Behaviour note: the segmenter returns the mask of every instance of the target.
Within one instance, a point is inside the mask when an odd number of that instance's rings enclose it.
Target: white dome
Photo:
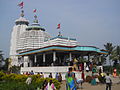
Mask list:
[[[21,21],[25,22],[29,22],[26,18],[22,17],[21,17],[14,22],[17,22]]]
[[[28,25],[29,23],[29,22],[26,18],[22,17],[21,17],[15,21],[16,25],[18,25],[21,24],[19,25],[23,24]]]

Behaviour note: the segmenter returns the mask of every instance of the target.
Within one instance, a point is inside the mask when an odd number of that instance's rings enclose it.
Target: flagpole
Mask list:
[[[24,12],[23,8],[24,6],[24,2],[23,1],[21,2],[16,6],[19,6],[21,11],[21,15],[19,16],[24,17]]]
[[[61,35],[60,26],[60,22],[57,26],[57,29],[59,29],[58,36],[63,36]]]
[[[60,31],[57,33],[59,33],[58,36],[62,36]]]

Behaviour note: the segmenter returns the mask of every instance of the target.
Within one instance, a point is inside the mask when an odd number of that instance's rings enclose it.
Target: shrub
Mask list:
[[[15,81],[10,81],[6,82],[0,83],[0,90],[36,90],[33,85],[29,85],[29,86],[25,83],[24,82],[20,82],[16,83]]]
[[[24,75],[21,75],[20,74],[16,75],[16,77],[14,79],[14,81],[21,82],[25,82],[28,76]]]
[[[1,75],[0,79],[5,81],[6,82],[1,82],[0,85],[0,89],[3,90],[9,90],[7,89],[12,90],[35,90],[38,88],[36,87],[42,88],[44,80],[47,80],[49,82],[51,80],[52,80],[57,90],[59,90],[61,83],[56,80],[57,79],[47,78],[40,78],[40,76],[38,75],[30,75],[29,77],[33,78],[32,79],[32,83],[28,85],[25,83],[25,82],[28,77],[29,76],[17,74],[12,73],[10,74],[5,74],[1,72],[0,73],[0,77]]]
[[[5,76],[5,72],[4,74],[1,70],[0,73],[0,81],[4,80],[3,79],[3,76]]]

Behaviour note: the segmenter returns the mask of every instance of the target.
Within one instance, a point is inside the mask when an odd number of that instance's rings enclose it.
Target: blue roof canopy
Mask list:
[[[103,51],[102,49],[102,52],[99,48],[92,46],[77,46],[73,47],[63,46],[57,46],[53,45],[55,46],[51,46],[37,49],[24,52],[23,52],[17,55],[19,56],[31,54],[43,52],[47,51],[56,50],[69,51],[82,51],[80,52],[84,51],[82,52],[87,51],[89,52],[89,51],[98,53],[103,54],[107,54],[107,51]]]

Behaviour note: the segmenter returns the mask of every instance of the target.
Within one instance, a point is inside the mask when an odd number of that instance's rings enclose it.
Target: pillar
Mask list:
[[[32,67],[33,65],[33,63],[31,59],[29,57],[29,66]]]
[[[24,67],[28,67],[28,56],[24,56]]]
[[[90,61],[90,54],[88,54],[88,61]]]
[[[37,61],[37,56],[35,54],[34,59],[35,64]]]
[[[53,51],[53,62],[57,61],[56,60],[56,53],[57,52]]]
[[[99,62],[101,62],[101,56],[99,54]]]
[[[72,53],[70,51],[69,56],[70,61],[72,61]]]
[[[45,56],[46,56],[44,52],[43,54],[43,61],[45,64]]]

